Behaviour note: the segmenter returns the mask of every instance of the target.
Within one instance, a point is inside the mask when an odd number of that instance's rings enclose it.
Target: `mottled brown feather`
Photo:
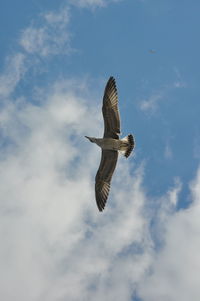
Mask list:
[[[102,150],[102,153],[100,165],[96,175],[95,182],[95,189],[96,201],[99,211],[101,211],[104,209],[108,196],[110,188],[110,185],[113,173],[115,169],[118,157],[118,151],[108,150]]]
[[[110,77],[105,88],[104,94],[103,101],[102,111],[104,120],[104,138],[110,138],[119,139],[120,129],[120,117],[118,109],[118,98],[116,85],[114,77]]]

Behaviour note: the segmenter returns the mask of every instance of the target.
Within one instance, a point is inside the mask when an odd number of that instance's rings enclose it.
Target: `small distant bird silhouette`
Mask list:
[[[156,53],[156,50],[152,49],[150,49],[149,52],[153,54]]]
[[[118,98],[116,85],[114,77],[110,77],[106,85],[103,98],[103,103],[102,110],[104,121],[104,134],[103,138],[99,138],[84,136],[92,142],[97,144],[102,149],[102,153],[100,165],[95,178],[95,193],[97,206],[99,211],[103,211],[108,197],[112,176],[115,169],[118,157],[118,151],[122,153],[127,159],[131,153],[133,149],[135,144],[133,136],[130,134],[122,139],[119,139],[120,131],[120,118],[118,108]]]

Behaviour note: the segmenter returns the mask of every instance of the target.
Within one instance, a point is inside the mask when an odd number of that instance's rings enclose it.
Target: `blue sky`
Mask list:
[[[199,59],[200,47],[199,38],[199,15],[200,5],[198,1],[130,0],[113,1],[95,0],[59,1],[20,1],[1,1],[0,6],[0,100],[1,104],[0,123],[0,170],[2,179],[0,196],[2,223],[0,237],[3,247],[0,257],[4,278],[0,290],[3,300],[103,300],[157,300],[199,300],[199,290],[198,279],[200,264],[198,256],[200,223],[198,219],[200,182],[199,170],[200,146]],[[99,149],[84,139],[84,135],[101,136],[103,131],[103,122],[101,114],[102,97],[105,84],[110,75],[116,78],[119,96],[119,105],[123,135],[133,133],[136,140],[135,153],[127,160],[121,157],[114,177],[112,188],[105,212],[99,215],[94,199],[94,178],[100,159]]]

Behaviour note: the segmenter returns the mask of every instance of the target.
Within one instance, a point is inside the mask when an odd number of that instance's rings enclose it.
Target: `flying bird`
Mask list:
[[[156,53],[156,50],[152,49],[150,49],[149,52],[153,54]]]
[[[104,133],[103,138],[99,138],[84,136],[87,138],[93,143],[96,143],[102,150],[101,160],[100,165],[95,178],[95,193],[97,206],[99,211],[103,211],[108,197],[111,183],[112,176],[114,172],[117,163],[118,157],[118,152],[121,152],[127,159],[131,153],[133,149],[135,144],[133,136],[130,134],[122,139],[119,139],[120,131],[120,118],[118,108],[118,97],[116,85],[114,77],[110,77],[106,85],[103,98],[103,103],[102,110],[104,121]]]

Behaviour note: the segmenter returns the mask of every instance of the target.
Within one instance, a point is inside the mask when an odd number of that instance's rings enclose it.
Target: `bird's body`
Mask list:
[[[101,138],[89,137],[85,136],[89,139],[94,141],[91,141],[95,143],[104,150],[108,150],[119,151],[125,154],[126,150],[130,149],[129,148],[130,142],[129,144],[128,136],[122,139],[106,138]]]
[[[96,138],[95,141],[95,143],[103,149],[106,150],[114,150],[116,151],[120,149],[121,141],[113,138]]]
[[[110,77],[107,83],[104,94],[102,111],[104,119],[104,134],[103,138],[99,138],[84,136],[92,142],[97,144],[102,149],[102,153],[100,165],[95,178],[95,188],[96,202],[99,210],[101,211],[104,209],[109,193],[112,176],[115,169],[118,157],[118,151],[122,153],[127,159],[134,147],[134,140],[132,135],[130,134],[122,139],[119,139],[120,129],[120,120],[118,108],[118,99],[116,86],[114,77]]]

